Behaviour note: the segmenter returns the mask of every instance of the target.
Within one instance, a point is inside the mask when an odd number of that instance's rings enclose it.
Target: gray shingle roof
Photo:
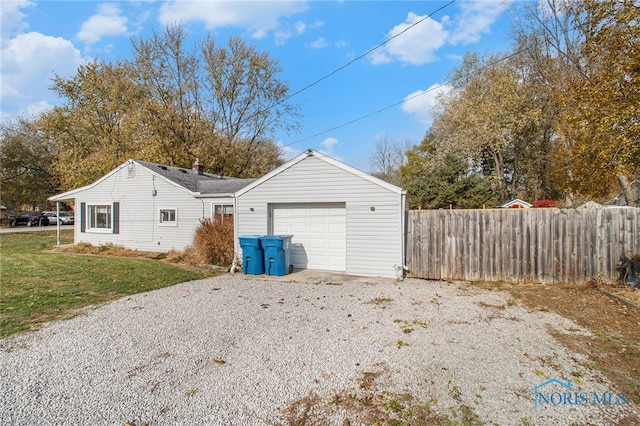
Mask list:
[[[142,166],[185,188],[190,191],[205,194],[222,194],[233,193],[253,182],[256,179],[246,179],[223,176],[215,174],[204,173],[200,175],[194,170],[169,166],[143,161],[135,161]]]

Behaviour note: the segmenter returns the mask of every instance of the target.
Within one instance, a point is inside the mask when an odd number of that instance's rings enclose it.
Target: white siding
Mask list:
[[[241,194],[236,200],[238,235],[249,234],[269,234],[268,207],[270,203],[327,203],[334,202],[345,203],[347,224],[346,273],[354,275],[396,277],[394,266],[402,265],[403,259],[402,234],[403,212],[401,195],[321,159],[309,156],[258,185]]]
[[[202,218],[211,217],[211,199],[196,199],[187,191],[154,174],[140,165],[136,165],[134,172],[130,175],[126,167],[118,171],[93,187],[79,193],[75,197],[75,243],[86,242],[95,245],[113,244],[143,251],[164,252],[175,250],[180,251],[193,242],[194,233]],[[111,204],[119,201],[119,234],[92,232],[81,232],[81,204]],[[159,212],[161,208],[177,208],[177,226],[167,226],[159,225]],[[219,202],[233,204],[232,198],[224,198]]]

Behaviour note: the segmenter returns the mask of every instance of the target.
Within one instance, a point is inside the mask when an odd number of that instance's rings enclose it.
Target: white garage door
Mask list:
[[[346,271],[346,211],[344,203],[317,203],[311,204],[306,203],[302,204],[271,204],[272,222],[272,232],[276,235],[293,235],[291,252],[294,268],[340,271]]]

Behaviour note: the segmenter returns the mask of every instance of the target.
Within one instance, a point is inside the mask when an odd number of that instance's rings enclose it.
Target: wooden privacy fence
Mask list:
[[[619,267],[624,257],[640,252],[640,208],[554,209],[534,208],[530,209],[447,210],[413,210],[408,212],[407,222],[406,255],[409,276],[428,279],[467,280],[525,282],[585,282],[595,278],[613,283],[620,278]]]

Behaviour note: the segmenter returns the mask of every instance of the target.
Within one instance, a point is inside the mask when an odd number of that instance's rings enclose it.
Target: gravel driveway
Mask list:
[[[591,399],[579,405],[542,403],[535,408],[532,388],[552,378],[565,382],[570,378],[575,392],[593,393],[618,392],[599,372],[586,369],[587,360],[556,342],[547,331],[552,328],[564,333],[588,333],[570,321],[549,313],[533,312],[508,302],[508,295],[455,284],[417,280],[358,280],[344,283],[271,281],[241,275],[228,275],[191,282],[114,301],[70,320],[49,324],[38,331],[0,340],[0,423],[4,425],[144,425],[204,424],[217,425],[261,425],[288,424],[283,410],[301,397],[317,395],[317,410],[328,424],[342,425],[346,417],[352,425],[362,424],[363,417],[329,401],[337,395],[352,396],[368,391],[382,398],[406,393],[453,420],[465,405],[485,424],[612,424],[635,408],[630,405],[598,404]],[[545,390],[561,394],[568,389],[552,383]],[[362,384],[366,377],[376,377],[375,383]]]

